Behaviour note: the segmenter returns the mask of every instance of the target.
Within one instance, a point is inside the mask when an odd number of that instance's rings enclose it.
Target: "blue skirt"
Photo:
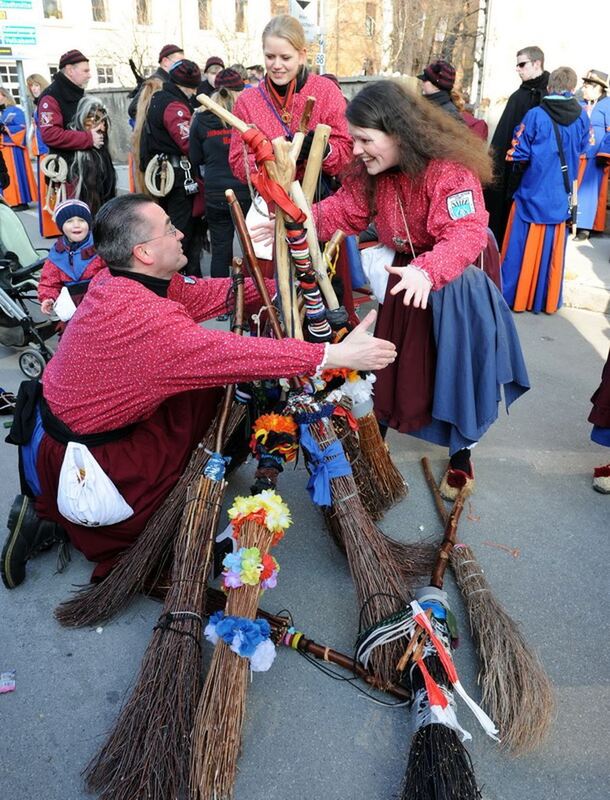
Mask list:
[[[387,416],[391,426],[427,441],[448,447],[451,454],[480,440],[489,427],[498,418],[498,407],[503,395],[507,412],[510,405],[531,387],[512,315],[499,290],[482,270],[470,265],[461,276],[441,289],[430,294],[429,302],[436,353],[436,361],[429,422],[416,429],[409,428],[391,414]],[[398,398],[403,391],[419,391],[417,386],[403,383],[397,374],[394,392]],[[401,295],[399,301],[405,315],[422,311],[403,306]],[[386,295],[383,312],[390,297]],[[394,306],[394,314],[399,313],[398,307]],[[400,350],[401,343],[395,342]]]

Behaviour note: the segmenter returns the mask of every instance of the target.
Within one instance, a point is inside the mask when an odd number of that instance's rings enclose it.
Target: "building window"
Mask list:
[[[366,2],[365,21],[365,35],[370,38],[373,38],[375,35],[376,23],[376,4],[372,2]]]
[[[58,66],[49,66],[49,72],[51,79],[57,74],[59,70]]]
[[[207,30],[211,28],[211,16],[210,12],[211,0],[198,0],[199,26],[199,30]]]
[[[136,0],[136,6],[137,24],[142,25],[150,25],[152,20],[151,19],[151,15],[150,4],[149,0]]]
[[[247,0],[235,0],[235,30],[242,33],[246,31],[246,18]]]
[[[0,63],[0,84],[6,89],[10,90],[17,104],[21,104],[21,100],[19,92],[19,86],[17,68],[16,64],[12,64]]]
[[[92,18],[94,22],[107,22],[107,17],[106,4],[105,0],[91,0],[92,14]]]
[[[97,66],[97,77],[98,85],[109,85],[114,83],[113,66]]]
[[[44,18],[49,19],[62,19],[63,17],[61,6],[61,0],[43,0],[43,14]]]

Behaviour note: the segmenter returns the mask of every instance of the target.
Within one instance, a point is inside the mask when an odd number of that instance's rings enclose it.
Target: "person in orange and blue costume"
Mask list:
[[[2,149],[6,168],[10,177],[10,182],[3,191],[3,197],[8,204],[17,210],[25,209],[36,196],[36,185],[30,161],[26,143],[26,118],[23,109],[16,105],[10,90],[0,86],[0,145]]]
[[[586,146],[589,128],[589,118],[573,95],[577,80],[576,74],[570,67],[560,67],[549,76],[548,93],[539,107],[530,110],[516,129],[512,146],[506,156],[507,162],[512,162],[515,178],[522,177],[514,198],[502,251],[502,280],[504,297],[512,310],[554,313],[562,304],[562,286],[567,236],[567,221],[570,217],[570,190],[577,175],[580,156]],[[562,160],[568,172],[562,175]],[[564,151],[561,157],[558,141]]]

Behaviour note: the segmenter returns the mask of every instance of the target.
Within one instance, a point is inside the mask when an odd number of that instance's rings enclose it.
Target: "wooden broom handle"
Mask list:
[[[310,653],[318,659],[333,663],[356,674],[368,684],[379,689],[376,677],[351,657],[338,651],[317,643],[303,635],[299,641],[296,649],[301,652]],[[209,587],[206,591],[206,613],[223,610],[226,603],[226,595],[219,590]],[[290,620],[284,617],[273,615],[259,608],[256,613],[256,617],[261,617],[267,620],[274,631],[283,636],[290,624]],[[410,699],[410,692],[401,686],[397,685],[390,685],[385,691],[401,699]]]
[[[331,127],[327,125],[319,124],[316,127],[302,182],[302,188],[308,203],[312,204],[318,182],[324,156],[325,149],[330,137],[331,131]]]
[[[339,248],[345,239],[347,235],[341,230],[337,230],[328,242],[325,249],[326,255],[330,261],[334,258],[335,253]]]
[[[463,490],[461,490],[456,499],[446,524],[443,537],[434,566],[430,583],[430,585],[442,590],[444,575],[451,552],[456,542],[458,522],[464,506],[465,498]]]
[[[233,328],[237,335],[241,335],[243,331],[244,315],[244,286],[243,281],[238,280],[239,276],[243,276],[242,265],[242,260],[238,258],[233,258],[232,263],[232,277],[234,278],[235,310],[235,320]],[[235,384],[230,384],[226,386],[221,404],[215,441],[215,451],[218,453],[222,451],[226,430],[235,392]]]
[[[233,190],[228,189],[225,193],[230,209],[232,217],[243,252],[262,301],[269,316],[271,326],[276,339],[282,339],[285,335],[281,327],[275,307],[272,302],[263,276],[254,249],[246,224],[242,209]]]
[[[421,460],[421,464],[423,472],[429,487],[433,495],[433,497],[437,511],[444,525],[446,525],[449,517],[449,513],[439,490],[431,469],[430,463],[428,457],[423,457]]]
[[[291,156],[296,162],[298,159],[305,135],[306,135],[313,110],[316,102],[316,97],[308,96],[300,119],[297,131],[293,137],[291,147]]]
[[[227,110],[219,104],[213,101],[204,94],[200,94],[196,98],[199,103],[206,108],[211,111],[222,120],[232,127],[236,128],[240,133],[244,133],[249,130],[253,126],[245,122],[235,115]]]

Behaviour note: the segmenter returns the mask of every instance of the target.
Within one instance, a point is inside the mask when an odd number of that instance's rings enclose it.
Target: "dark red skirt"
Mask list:
[[[610,350],[608,357],[602,372],[602,379],[600,385],[591,398],[593,404],[593,408],[588,418],[590,422],[599,427],[604,428],[610,428]]]
[[[399,280],[398,276],[390,275],[383,304],[379,308],[379,315],[375,332],[376,336],[393,342],[397,348],[397,358],[392,364],[377,373],[374,397],[374,410],[379,421],[403,433],[416,431],[431,422],[436,364],[436,348],[433,329],[433,317],[430,305],[424,310],[403,305],[404,292],[394,296],[389,291]],[[405,265],[410,260],[403,254],[397,254],[393,265]]]
[[[100,580],[110,572],[120,554],[131,545],[144,528],[150,517],[161,505],[183,472],[194,448],[203,438],[214,417],[220,396],[220,388],[182,393],[166,400],[150,418],[140,423],[132,433],[117,441],[90,448],[93,455],[134,511],[133,516],[115,525],[91,528],[69,522],[58,511],[56,502],[59,477],[66,447],[45,434],[42,440],[38,456],[37,467],[43,493],[36,499],[36,510],[40,517],[58,522],[66,529],[73,544],[88,560],[98,563],[92,574],[92,580]]]

